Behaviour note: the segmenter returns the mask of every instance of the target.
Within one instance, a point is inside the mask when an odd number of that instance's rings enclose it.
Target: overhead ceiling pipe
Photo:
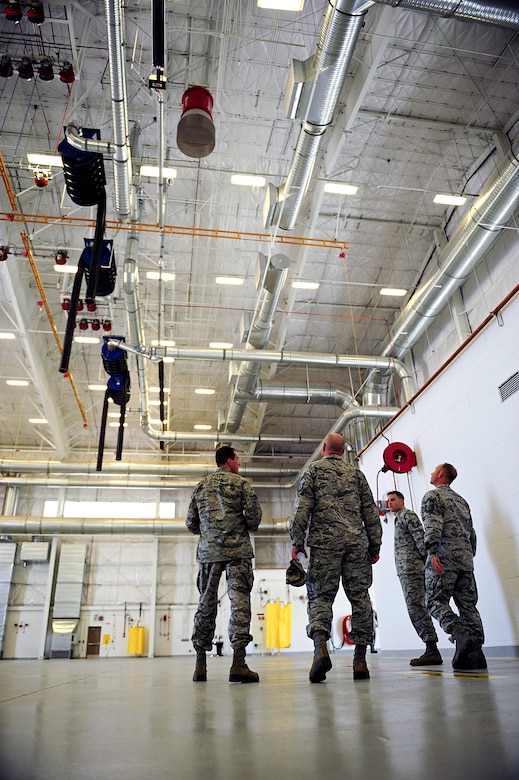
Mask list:
[[[124,462],[117,461],[104,465],[104,474],[118,475],[129,479],[134,476],[144,476],[148,478],[158,477],[163,478],[185,475],[196,475],[205,476],[214,472],[216,467],[215,463],[199,463],[187,464]],[[18,460],[3,458],[0,462],[0,473],[4,475],[33,473],[51,475],[68,475],[93,476],[101,480],[94,462],[71,462],[27,460]],[[239,469],[243,475],[253,475],[289,473],[294,469],[289,469],[252,467],[245,464]],[[314,444],[318,439],[309,439]],[[294,437],[292,443],[300,441]]]
[[[517,138],[507,156],[502,160],[495,173],[488,181],[482,193],[474,203],[456,229],[448,242],[436,259],[438,269],[411,298],[391,328],[391,334],[383,349],[383,355],[392,355],[401,360],[411,349],[429,326],[434,318],[442,311],[450,297],[463,283],[471,271],[493,244],[519,208],[519,138]],[[364,403],[380,403],[385,397],[390,376],[386,371],[371,372],[365,385]]]
[[[274,316],[287,275],[290,262],[289,258],[282,254],[277,254],[270,257],[260,254],[259,265],[260,292],[258,302],[247,333],[246,344],[250,352],[263,349],[268,345],[274,322]],[[261,365],[253,356],[249,356],[249,360],[241,363],[225,425],[224,430],[233,433],[239,429],[246,406],[246,401],[237,399],[238,394],[254,392]]]
[[[237,400],[248,400],[258,402],[300,403],[322,405],[337,405],[344,409],[354,406],[359,406],[351,393],[334,387],[329,382],[318,385],[304,385],[293,383],[269,383],[259,380],[253,394],[237,393]]]
[[[439,14],[443,17],[452,18],[473,22],[488,23],[496,26],[519,30],[519,3],[515,0],[386,0],[374,0],[378,4],[389,5],[406,9]]]
[[[53,519],[28,516],[0,516],[0,534],[42,536],[55,535],[123,535],[177,536],[182,535],[191,536],[185,525],[185,519],[180,518],[165,520],[144,520],[95,518]],[[253,535],[275,535],[288,533],[288,518],[277,521],[263,522]]]
[[[127,99],[123,39],[124,40],[123,14],[120,0],[105,0],[105,10],[107,26],[107,39],[109,59],[114,141],[110,142],[83,138],[77,125],[70,123],[65,129],[65,136],[69,144],[75,148],[84,151],[96,152],[112,156],[114,165],[114,177],[115,207],[119,221],[125,223],[130,219],[132,196],[131,186],[132,178],[132,170],[128,128]]]
[[[396,373],[401,382],[402,394],[406,402],[414,393],[414,382],[403,362],[390,356],[374,356],[348,355],[329,353],[318,353],[265,350],[260,350],[253,355],[256,362],[302,365],[312,367],[377,369]],[[215,349],[192,347],[147,347],[143,344],[137,348],[127,344],[120,344],[121,349],[153,359],[164,357],[173,357],[177,359],[188,359],[222,361],[237,360],[247,360],[250,355],[249,351],[245,349]]]

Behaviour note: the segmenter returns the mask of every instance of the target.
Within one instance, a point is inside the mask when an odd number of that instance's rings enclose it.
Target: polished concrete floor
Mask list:
[[[336,653],[326,682],[314,686],[307,682],[311,653],[248,657],[250,666],[261,674],[259,685],[228,684],[229,657],[208,658],[208,683],[192,683],[192,657],[30,661],[0,661],[0,780],[160,779],[255,780],[324,780],[342,778],[349,780],[510,780],[519,778],[519,659],[489,659],[488,674],[481,676],[454,675],[449,662],[429,670],[409,668],[408,658],[384,658],[383,654],[369,655],[371,680],[352,683],[351,653]]]

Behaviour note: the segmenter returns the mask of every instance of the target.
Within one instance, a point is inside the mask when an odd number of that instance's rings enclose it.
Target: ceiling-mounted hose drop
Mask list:
[[[165,48],[164,43],[165,21],[165,8],[163,0],[153,0],[152,5],[152,20],[153,66],[159,68],[164,68],[164,54]]]
[[[95,293],[107,295],[98,289],[103,248],[103,238],[106,215],[106,196],[105,187],[106,181],[102,153],[77,149],[65,139],[57,146],[63,162],[63,170],[67,192],[72,201],[78,205],[87,207],[98,206],[94,241],[88,264],[80,260],[71,298],[64,343],[59,371],[63,373],[67,373],[69,361],[78,300],[83,273],[86,273],[87,280],[86,303],[95,308]],[[81,136],[86,139],[100,139],[100,130],[84,128]]]
[[[161,430],[165,430],[164,422],[165,418],[164,387],[164,361],[160,360],[158,364],[159,384],[159,412],[160,418]],[[160,450],[164,450],[165,446],[163,439],[160,439]]]
[[[130,399],[130,377],[127,364],[127,354],[118,346],[113,344],[114,341],[121,342],[125,341],[124,337],[105,337],[101,353],[105,371],[110,375],[105,393],[98,449],[96,471],[101,471],[104,449],[104,443],[109,403],[110,398],[120,408],[119,427],[116,454],[116,460],[121,461],[122,455],[126,406]],[[108,345],[108,341],[113,342]]]

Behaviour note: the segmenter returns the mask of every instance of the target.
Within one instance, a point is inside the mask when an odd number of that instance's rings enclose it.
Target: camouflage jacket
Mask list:
[[[415,512],[404,507],[395,514],[394,537],[394,554],[397,574],[400,578],[410,574],[423,574],[425,562],[427,555],[424,539],[424,530],[420,519]]]
[[[258,498],[247,480],[237,474],[223,468],[218,468],[216,472],[206,477],[198,484],[193,493],[186,518],[186,527],[194,534],[199,534],[200,538],[197,548],[197,560],[204,563],[254,557],[249,531],[254,531],[259,527],[262,514]]]
[[[473,527],[470,508],[467,502],[447,485],[443,484],[426,493],[422,499],[421,512],[424,527],[426,548],[430,555],[437,555],[445,569],[456,570],[473,570],[473,558],[476,552],[476,535]]]
[[[347,546],[357,545],[369,551],[371,556],[379,553],[382,535],[382,528],[377,508],[365,475],[355,466],[345,463],[340,456],[329,455],[310,465],[300,479],[292,517],[289,528],[293,546],[302,547],[306,544],[311,547],[342,550]]]

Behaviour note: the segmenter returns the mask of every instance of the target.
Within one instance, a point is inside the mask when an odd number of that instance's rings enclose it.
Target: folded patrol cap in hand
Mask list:
[[[292,559],[286,571],[286,584],[298,587],[303,586],[306,582],[306,573],[301,563],[297,559]]]

